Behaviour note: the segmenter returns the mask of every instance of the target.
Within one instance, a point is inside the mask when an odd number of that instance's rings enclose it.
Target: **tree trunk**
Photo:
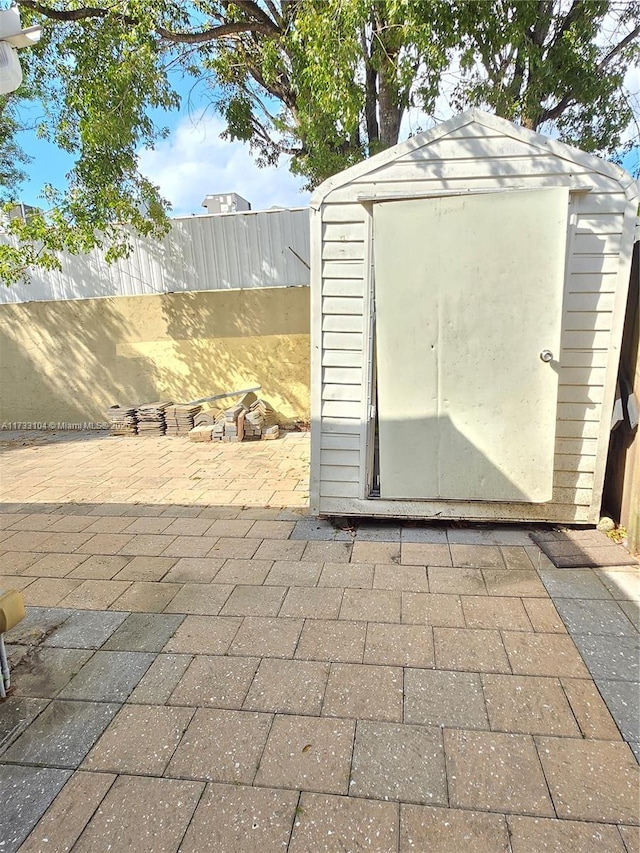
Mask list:
[[[373,38],[372,57],[375,53],[378,81],[378,109],[379,135],[381,147],[386,148],[397,144],[399,136],[400,124],[404,110],[400,103],[396,66],[398,54],[398,48],[390,43],[389,32],[386,20],[383,15],[383,9],[379,7],[375,11]]]
[[[364,114],[367,137],[367,142],[370,149],[373,142],[374,149],[379,139],[379,128],[377,114],[377,73],[372,63],[370,50],[367,41],[366,35],[363,29],[361,33],[361,44],[362,54],[365,64],[365,103]]]
[[[403,110],[397,103],[397,91],[395,85],[389,85],[389,81],[384,79],[385,75],[380,75],[379,82],[379,109],[380,141],[385,148],[395,145],[398,141]]]

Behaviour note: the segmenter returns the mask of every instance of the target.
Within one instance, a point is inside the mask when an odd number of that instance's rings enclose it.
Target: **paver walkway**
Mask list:
[[[362,524],[355,533],[306,517],[308,441],[301,433],[270,444],[206,445],[178,440],[24,436],[3,453],[0,529],[0,585],[23,588],[29,615],[10,635],[15,690],[0,708],[0,814],[2,851],[241,851],[424,851],[638,853],[638,765],[585,665],[626,704],[637,676],[637,616],[631,608],[639,580],[638,569],[560,570],[549,567],[524,530]],[[633,720],[618,716],[628,741],[637,743]]]

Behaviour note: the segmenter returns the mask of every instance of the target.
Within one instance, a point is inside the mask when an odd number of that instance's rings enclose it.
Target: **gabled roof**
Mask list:
[[[527,145],[540,148],[544,152],[580,165],[589,171],[611,178],[619,183],[628,199],[635,199],[639,193],[638,186],[632,177],[617,165],[605,161],[595,156],[517,125],[507,120],[474,108],[466,111],[440,124],[426,132],[415,136],[333,176],[322,183],[314,192],[310,201],[310,207],[317,210],[329,193],[381,168],[418,149],[430,144],[467,125],[475,124],[498,131],[502,134]],[[487,140],[488,147],[492,144]]]

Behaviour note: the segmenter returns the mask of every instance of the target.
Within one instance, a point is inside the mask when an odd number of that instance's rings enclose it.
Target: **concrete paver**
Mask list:
[[[195,615],[187,615],[173,636],[166,643],[163,651],[186,654],[223,654],[227,652],[242,623],[242,619],[238,618]]]
[[[227,559],[216,574],[214,582],[234,585],[243,584],[252,584],[259,585],[263,584],[273,564],[272,561],[255,559],[248,560],[232,559]]]
[[[474,629],[493,629],[519,631],[532,631],[532,626],[521,599],[516,598],[502,597],[485,599],[478,596],[461,596],[461,600],[466,627]]]
[[[411,850],[432,850],[441,853],[459,853],[464,850],[475,851],[479,853],[511,853],[507,826],[504,816],[471,811],[402,804],[401,808],[400,825],[400,850],[404,853]]]
[[[174,705],[236,709],[241,709],[245,698],[252,683],[260,662],[259,658],[197,655],[193,660],[173,691],[170,695],[169,702]],[[252,710],[267,710],[262,708]]]
[[[371,589],[373,585],[374,573],[375,569],[374,565],[348,563],[348,555],[345,555],[345,562],[336,562],[326,561],[322,563],[323,567],[318,582],[318,586],[323,586],[362,589]]]
[[[111,635],[101,649],[105,651],[128,651],[159,652],[173,635],[185,617],[181,615],[160,614],[152,613],[130,613]]]
[[[452,727],[467,729],[488,729],[489,725],[480,674],[470,672],[453,672],[438,670],[406,669],[404,688],[404,722],[429,726]]]
[[[337,619],[342,604],[343,590],[329,587],[319,588],[311,588],[293,587],[287,593],[281,608],[279,615],[286,617],[311,619],[318,618]]]
[[[326,796],[306,792],[302,794],[289,849],[290,853],[305,853],[310,850],[326,853],[343,850],[366,850],[372,853],[386,853],[397,850],[398,840],[398,805],[390,803],[346,797]]]
[[[504,631],[502,636],[512,670],[515,674],[583,678],[589,674],[571,638],[563,635]]]
[[[486,630],[434,627],[434,638],[436,665],[438,669],[467,671],[468,672],[511,672],[500,633],[495,630]]]
[[[371,664],[395,665],[430,668],[434,666],[434,656],[432,632],[426,625],[404,625],[368,622],[364,659],[364,663]]]
[[[119,702],[124,701],[153,661],[153,655],[149,653],[125,651],[97,651],[60,692],[60,698],[100,702]]]
[[[640,821],[638,813],[638,793],[640,782],[640,769],[628,745],[619,741],[614,742],[552,738],[536,738],[538,751],[558,816],[578,820],[588,820],[639,825]]]
[[[56,699],[49,704],[28,728],[20,735],[3,756],[3,760],[10,762],[58,767],[76,768],[120,707],[118,704],[62,700]]]
[[[166,771],[169,776],[222,782],[250,784],[254,779],[272,723],[272,715],[245,711],[198,708]]]
[[[615,740],[620,738],[620,733],[616,724],[595,683],[590,679],[561,678],[561,683],[574,715],[584,737],[605,740]]]
[[[128,616],[123,613],[83,610],[74,611],[59,627],[52,630],[43,642],[44,646],[81,649],[99,649]]]
[[[277,853],[287,847],[296,813],[299,796],[297,792],[245,786],[211,783],[208,784],[180,847],[181,853],[201,853],[205,850],[220,853],[254,853],[258,851],[265,853]]]
[[[362,663],[364,655],[367,627],[367,623],[363,622],[341,620],[333,621],[315,619],[306,621],[295,651],[296,657],[311,660]]]
[[[401,618],[403,623],[423,624],[442,627],[465,627],[465,620],[461,604],[461,596],[433,593],[422,593],[402,592],[402,614]]]
[[[563,821],[515,816],[509,816],[508,821],[513,853],[537,853],[541,850],[556,851],[573,850],[582,853],[625,853],[626,849],[615,827],[585,822]]]
[[[482,678],[483,688],[491,729],[497,731],[532,734],[562,735],[568,737],[580,737],[581,734],[571,708],[559,679],[513,675],[496,675],[484,674]]]
[[[215,577],[224,564],[225,560],[200,557],[180,557],[163,578],[164,582],[179,583],[210,583]]]
[[[145,704],[161,704],[166,703],[186,670],[193,659],[193,655],[181,654],[159,654],[151,665],[129,697],[129,702]]]
[[[399,590],[389,590],[345,589],[340,610],[340,619],[389,622],[399,622],[401,611],[401,594]]]
[[[402,721],[402,671],[401,667],[332,663],[322,710],[322,715],[355,719],[366,719],[382,721]]]
[[[482,573],[488,594],[490,595],[526,598],[536,598],[545,597],[546,593],[544,586],[535,572],[524,570],[502,569],[483,569]]]
[[[203,790],[203,784],[195,782],[139,776],[121,776],[117,778],[73,848],[80,853],[94,853],[97,849],[118,850],[141,849],[169,853],[176,851],[192,817]]]
[[[49,648],[44,646],[35,650],[24,662],[21,668],[22,677],[14,689],[15,695],[39,698],[54,698],[79,671],[91,656],[93,652],[87,650],[68,648]]]
[[[9,850],[16,850],[71,775],[69,770],[15,765],[6,765],[0,777],[0,796],[2,803],[3,833],[3,844]]]
[[[532,736],[516,734],[445,729],[444,742],[448,772],[450,804],[455,807],[551,817],[555,814]]]
[[[137,585],[141,595],[145,593],[143,600],[134,604],[139,606],[132,607],[133,602],[129,600],[120,600],[121,609],[136,609],[145,610],[154,609],[158,612],[163,610],[167,612],[206,615],[217,615],[234,589],[233,584],[225,584],[207,585],[186,583],[182,585],[162,583],[161,585]]]
[[[70,851],[117,777],[113,774],[77,771],[69,778],[45,816],[39,823],[37,828],[20,849],[22,853],[43,853],[43,851]]]
[[[82,769],[141,775],[161,775],[182,737],[194,713],[193,708],[171,708],[162,706],[128,705],[121,709],[84,760]]]
[[[2,445],[4,502],[0,507],[0,582],[23,586],[30,605],[27,618],[8,636],[15,692],[0,709],[0,791],[12,828],[3,848],[13,853],[34,827],[23,851],[121,849],[157,851],[244,850],[348,850],[531,853],[546,849],[638,853],[638,766],[630,746],[640,752],[637,724],[639,568],[633,566],[555,569],[522,528],[365,522],[340,524],[307,517],[308,437],[298,433],[278,442],[216,446],[165,438],[37,437],[25,445]]]
[[[256,784],[260,785],[319,792],[348,794],[355,724],[353,720],[323,718],[288,715],[277,715],[274,719],[255,780]]]
[[[411,725],[399,725],[359,720],[357,724],[352,767],[350,793],[355,796],[383,800],[395,800],[412,803],[447,805],[447,790],[442,733],[439,727]]]
[[[262,660],[245,701],[244,708],[249,710],[317,716],[320,714],[329,672],[329,663],[298,660],[267,659]]]
[[[242,620],[238,619],[238,623],[242,622],[229,647],[229,655],[253,655],[271,658],[293,658],[304,622],[300,619],[291,619],[248,616]]]

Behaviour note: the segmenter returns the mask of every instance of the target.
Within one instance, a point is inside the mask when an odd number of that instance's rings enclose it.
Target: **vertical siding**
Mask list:
[[[62,271],[34,270],[30,282],[0,289],[0,304],[142,294],[263,287],[307,285],[310,281],[308,265],[310,256],[308,208],[177,218],[173,220],[169,234],[161,241],[133,238],[134,250],[130,256],[111,265],[104,262],[104,253],[96,250],[85,256],[62,255]],[[8,242],[8,237],[0,235],[0,241]]]
[[[587,161],[574,162],[568,148],[564,157],[540,144],[528,144],[520,130],[514,136],[473,121],[425,145],[399,146],[397,159],[387,159],[379,168],[359,170],[351,181],[339,183],[323,197],[315,239],[321,240],[318,285],[321,289],[320,317],[314,323],[316,337],[321,341],[321,355],[312,382],[319,383],[320,431],[313,478],[317,490],[316,505],[321,513],[441,515],[452,517],[579,521],[592,521],[599,501],[598,484],[603,469],[613,368],[617,343],[616,306],[624,275],[620,276],[621,256],[630,237],[625,231],[625,214],[628,222],[630,203],[620,180],[592,169]],[[553,501],[546,504],[503,504],[425,501],[421,502],[363,501],[361,470],[364,460],[362,436],[366,428],[367,390],[364,386],[368,319],[364,316],[367,279],[365,272],[365,203],[377,197],[419,197],[433,192],[533,188],[567,186],[579,192],[572,196],[574,213],[565,284]]]

